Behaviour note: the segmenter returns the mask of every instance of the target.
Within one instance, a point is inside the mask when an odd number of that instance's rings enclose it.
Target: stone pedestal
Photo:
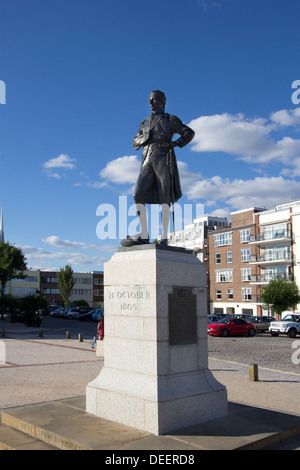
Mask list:
[[[227,415],[227,393],[225,387],[217,382],[208,368],[206,267],[189,251],[151,244],[132,248],[121,248],[104,267],[105,324],[104,365],[98,377],[87,385],[86,394],[86,406],[87,412],[158,435],[168,433],[180,428],[213,420]]]

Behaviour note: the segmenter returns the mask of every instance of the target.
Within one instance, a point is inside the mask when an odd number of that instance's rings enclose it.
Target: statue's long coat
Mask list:
[[[178,169],[174,150],[172,149],[167,153],[160,145],[166,142],[171,142],[175,133],[181,135],[176,142],[180,148],[191,142],[195,134],[193,130],[187,126],[176,116],[165,113],[161,114],[149,117],[142,122],[136,135],[133,140],[133,147],[137,150],[143,145],[141,176],[143,166],[148,158],[152,155],[158,155],[162,158],[166,158],[166,161],[171,180],[171,193],[169,197],[169,203],[173,203],[180,199],[182,195]],[[161,197],[158,183],[156,181],[146,195],[144,201],[139,201],[147,204],[161,204]]]

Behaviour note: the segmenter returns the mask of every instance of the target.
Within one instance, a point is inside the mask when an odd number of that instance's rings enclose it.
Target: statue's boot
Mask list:
[[[121,245],[124,247],[129,247],[137,245],[140,245],[149,244],[149,237],[145,239],[146,238],[141,238],[140,234],[136,234],[132,236],[128,236],[123,240],[121,241]]]

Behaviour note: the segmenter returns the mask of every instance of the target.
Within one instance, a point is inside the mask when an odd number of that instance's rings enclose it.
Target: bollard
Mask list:
[[[5,337],[6,336],[4,327],[1,332],[1,337]]]
[[[71,339],[71,332],[70,331],[66,331],[66,339]]]
[[[83,335],[80,333],[79,332],[78,338],[79,342],[83,342]]]
[[[40,330],[39,333],[39,337],[43,338],[41,337],[45,336],[43,334],[43,330]]]
[[[251,364],[249,367],[249,377],[250,381],[258,381],[258,364]]]

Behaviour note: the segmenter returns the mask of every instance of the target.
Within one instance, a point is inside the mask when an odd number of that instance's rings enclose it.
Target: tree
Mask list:
[[[8,282],[13,279],[24,279],[25,277],[24,272],[27,268],[26,258],[21,249],[16,247],[8,242],[0,241],[0,285],[1,283],[0,292],[0,307],[3,303],[5,290]],[[2,312],[2,319],[3,317],[3,310]]]
[[[65,307],[69,306],[68,305],[72,290],[74,286],[73,271],[70,265],[66,265],[65,268],[61,268],[59,273],[57,273],[57,277],[58,285],[61,294],[63,298]]]
[[[298,286],[295,282],[289,282],[282,279],[273,280],[262,290],[261,297],[262,302],[271,307],[274,312],[281,318],[281,315],[283,311],[296,307],[297,304],[300,303],[300,294]]]

